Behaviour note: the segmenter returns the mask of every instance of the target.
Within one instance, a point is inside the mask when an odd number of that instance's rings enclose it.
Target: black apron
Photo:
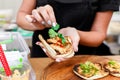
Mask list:
[[[42,6],[48,4],[52,6],[54,10],[57,22],[58,23],[60,24],[60,28],[63,28],[68,26],[73,27],[74,27],[79,30],[84,31],[90,31],[92,25],[95,17],[96,12],[100,11],[113,10],[118,10],[117,6],[116,5],[116,2],[113,0],[38,0],[37,1],[36,7]],[[77,55],[81,55],[79,54],[86,55],[84,54],[99,55],[106,55],[104,54],[108,55],[111,54],[110,49],[109,51],[109,47],[102,43],[99,47],[86,47],[88,46],[79,45],[79,49],[77,53],[75,54]],[[41,34],[42,34],[45,39],[49,38],[48,35],[48,29],[44,29],[46,30],[38,30],[34,32],[33,37],[32,43],[33,47],[32,48],[31,57],[46,57],[46,55],[40,47],[35,44],[38,40],[39,42],[38,35]],[[114,4],[114,6],[111,7],[113,8],[109,8],[105,10],[101,4],[107,4],[111,5],[111,1],[113,1],[112,3],[112,5]],[[115,3],[114,3],[113,3],[114,1]]]

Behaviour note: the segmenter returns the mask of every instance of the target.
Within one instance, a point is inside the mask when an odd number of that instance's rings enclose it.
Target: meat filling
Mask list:
[[[64,54],[71,50],[72,48],[72,46],[68,38],[69,37],[65,37],[66,39],[66,43],[64,44],[62,44],[62,40],[58,37],[53,38],[47,39],[48,45],[49,43],[51,47],[59,54]]]

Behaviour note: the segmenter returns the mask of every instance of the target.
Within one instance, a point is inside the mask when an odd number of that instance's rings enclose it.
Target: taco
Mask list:
[[[64,58],[69,58],[73,56],[74,54],[74,52],[70,38],[66,36],[65,37],[66,42],[64,43],[63,44],[61,38],[60,38],[57,36],[47,39],[46,41],[40,33],[38,37],[39,37],[39,39],[46,50],[49,54],[50,57],[54,58],[54,59],[63,57]]]
[[[114,60],[111,60],[107,62],[104,66],[106,70],[108,70],[111,75],[118,77],[120,77],[120,62],[118,62]]]
[[[86,80],[92,80],[100,78],[102,78],[108,75],[109,73],[110,72],[106,71],[105,70],[102,65],[103,64],[98,63],[94,63],[89,61],[86,61],[86,62],[75,65],[73,69],[73,72],[80,77]]]

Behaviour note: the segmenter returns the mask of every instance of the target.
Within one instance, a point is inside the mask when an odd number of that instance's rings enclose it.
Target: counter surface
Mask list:
[[[36,77],[37,79],[35,80],[40,80],[40,76],[41,76],[43,71],[49,64],[53,62],[53,60],[49,58],[29,58],[29,60],[34,71],[35,71]],[[120,56],[116,55],[118,56],[101,56],[99,57],[103,57],[115,60],[120,61]],[[85,55],[81,55],[79,56],[83,56]],[[90,58],[90,55],[86,55],[89,56]]]

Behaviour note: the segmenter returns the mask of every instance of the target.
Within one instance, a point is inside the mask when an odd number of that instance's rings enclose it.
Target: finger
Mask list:
[[[37,9],[32,11],[33,16],[37,19],[37,21],[45,27],[50,27],[47,23],[49,22],[49,24],[51,24],[50,21],[46,22],[44,19],[45,17],[42,16],[46,15],[43,10],[46,10],[42,8],[44,7],[39,7],[41,8],[37,8]]]
[[[73,44],[73,48],[75,52],[78,52],[78,43],[74,41]]]
[[[33,23],[31,22],[36,22],[36,20],[34,19],[32,15],[26,15],[25,18],[28,22]]]
[[[50,55],[47,51],[44,46],[41,42],[36,42],[36,45],[39,45],[46,54],[46,55],[52,59],[55,59],[51,56]]]
[[[34,30],[38,30],[37,29],[36,25],[32,24],[36,22],[36,19],[31,15],[26,15],[25,18],[34,29]],[[41,27],[41,29],[42,29],[42,28]]]
[[[32,14],[39,23],[42,24],[42,21],[44,21],[40,15],[37,11],[38,10],[34,10],[33,9]]]
[[[45,49],[43,44],[40,42],[36,42],[36,45],[39,45],[45,53],[47,53],[46,49]]]
[[[46,5],[45,7],[49,16],[49,17],[52,22],[53,24],[53,22],[56,23],[56,20],[53,8],[49,5]]]
[[[49,55],[44,47],[44,45],[40,42],[36,42],[36,45],[39,45],[45,53],[49,56]]]
[[[37,22],[37,21],[33,15],[31,15],[31,18],[34,20],[31,22],[35,23],[33,22]]]
[[[37,22],[31,23],[29,24],[33,27],[34,27],[35,30],[41,30],[45,29],[45,26],[41,24],[36,21]]]
[[[33,20],[32,22],[31,20],[31,25],[34,27],[36,27],[36,30],[43,30],[45,27],[45,22],[43,20],[40,24],[35,18],[34,15],[30,15],[30,16]],[[29,15],[27,18],[29,19]]]
[[[45,7],[41,7],[36,10],[40,13],[40,14],[46,23],[48,25],[52,25],[52,23],[50,19],[49,15],[46,8]]]
[[[40,42],[36,42],[36,45],[38,45],[42,48],[44,48],[43,44]]]
[[[56,58],[55,61],[58,62],[65,61],[67,59],[63,58]]]

